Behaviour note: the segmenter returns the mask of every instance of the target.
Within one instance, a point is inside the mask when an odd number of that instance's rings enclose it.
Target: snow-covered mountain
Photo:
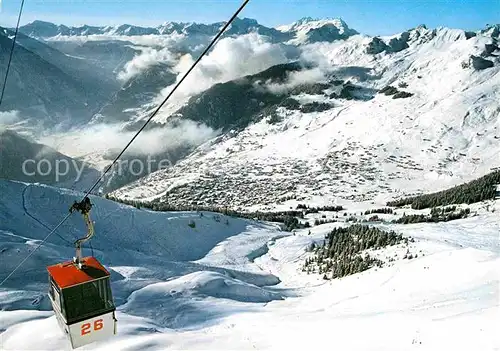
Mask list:
[[[0,111],[17,111],[23,120],[29,120],[31,125],[40,125],[47,127],[58,125],[80,125],[89,121],[95,108],[104,102],[108,95],[118,87],[115,77],[89,63],[77,58],[69,56],[41,42],[19,33],[5,92],[4,99],[1,106]],[[4,78],[12,44],[13,32],[6,29],[0,28],[0,75]]]
[[[176,203],[240,206],[275,206],[291,198],[329,203],[341,198],[354,200],[379,201],[409,193],[438,189],[479,176],[499,166],[499,71],[498,24],[476,32],[445,28],[429,29],[423,25],[388,37],[375,37],[359,34],[340,19],[318,19],[304,18],[290,25],[268,28],[251,19],[238,19],[226,34],[163,108],[148,130],[169,138],[140,141],[142,146],[152,143],[162,150],[152,154],[163,156],[170,147],[172,132],[182,139],[182,152],[176,154],[174,167],[154,173],[116,192],[115,196],[144,199],[161,198]],[[37,21],[22,28],[22,32],[42,40],[45,45],[89,63],[107,61],[102,67],[122,86],[94,111],[91,124],[96,128],[113,123],[125,134],[137,129],[168,93],[221,24],[168,23],[150,29],[131,26],[70,28]],[[96,155],[83,145],[76,132],[56,134],[57,147],[79,145],[59,151],[91,161],[102,158],[103,145],[93,145]],[[194,133],[184,125],[197,126]],[[124,144],[116,142],[115,150]],[[204,137],[195,135],[202,130]]]
[[[500,107],[499,103],[500,69],[498,42],[494,36],[468,32],[446,28],[430,29],[421,26],[392,37],[378,38],[356,35],[341,41],[316,43],[302,46],[299,67],[280,65],[258,74],[215,85],[188,100],[187,104],[173,114],[165,113],[164,117],[195,120],[222,131],[218,137],[204,144],[172,168],[155,173],[116,192],[115,196],[142,199],[160,198],[169,203],[245,207],[282,204],[288,199],[331,203],[341,199],[360,201],[379,201],[409,193],[440,189],[484,174],[500,166]]]
[[[92,121],[127,121],[143,113],[156,104],[156,96],[161,95],[165,88],[172,84],[171,76],[179,74],[181,56],[188,53],[194,59],[225,22],[209,24],[168,22],[156,27],[139,27],[126,24],[117,26],[91,26],[71,27],[40,21],[35,21],[20,28],[20,32],[32,38],[28,44],[36,43],[36,39],[44,43],[38,42],[38,48],[49,47],[59,54],[64,53],[69,60],[75,61],[71,65],[65,64],[60,59],[48,61],[66,72],[73,66],[83,65],[87,64],[96,67],[96,74],[83,74],[74,77],[81,79],[86,90],[97,93],[98,98],[91,99],[97,103],[97,108],[89,108],[88,112],[95,116]],[[257,47],[255,41],[262,41],[280,46],[283,58],[270,60],[256,55],[254,62],[264,59],[259,67],[249,68],[247,72],[236,72],[227,76],[225,80],[235,78],[242,73],[256,73],[274,64],[297,58],[296,45],[322,41],[330,42],[348,37],[358,32],[350,29],[341,19],[316,20],[304,18],[285,29],[281,27],[277,29],[264,26],[253,19],[237,17],[224,34],[225,51],[231,46],[237,48],[248,47],[246,57],[255,56]],[[73,109],[69,110],[69,117],[75,119],[83,115]],[[32,49],[33,44],[24,46]],[[121,85],[120,89],[116,90],[116,85]],[[29,41],[22,39],[21,44]],[[91,83],[87,89],[87,81]]]
[[[349,28],[347,24],[341,19],[328,18],[326,19],[314,19],[310,17],[305,17],[289,25],[279,26],[277,29],[285,33],[291,34],[293,38],[291,42],[299,44],[319,42],[332,42],[336,40],[345,39],[354,35],[359,34],[356,30]]]
[[[58,37],[105,36],[140,36],[163,35],[171,35],[175,34],[179,35],[194,36],[200,35],[207,36],[214,36],[226,22],[217,22],[212,24],[172,22],[167,22],[155,27],[143,27],[126,24],[115,26],[90,26],[86,25],[78,27],[70,27],[63,25],[56,25],[52,23],[37,20],[26,25],[19,27],[21,32],[32,37],[43,39]],[[254,19],[246,18],[236,18],[231,24],[225,34],[225,36],[230,36],[247,34],[252,32],[267,36],[271,38],[276,42],[281,41],[285,41],[297,36],[299,37],[306,36],[309,31],[327,30],[325,29],[334,30],[330,33],[345,37],[356,34],[357,32],[348,28],[347,24],[343,21],[339,19],[317,20],[310,18],[304,18],[300,20],[292,25],[275,28],[267,27],[260,24]],[[327,38],[330,40],[336,40],[333,38]]]
[[[203,48],[225,23],[223,22],[209,24],[168,22],[154,28],[149,28],[127,25],[97,27],[93,26],[69,27],[41,21],[35,21],[19,28],[20,32],[24,34],[19,41],[25,48],[32,49],[34,45],[24,45],[37,43],[37,49],[44,47],[51,48],[53,52],[66,57],[66,61],[75,61],[68,65],[58,58],[47,61],[67,73],[71,67],[86,65],[95,67],[95,72],[73,76],[78,79],[88,94],[80,94],[82,99],[93,93],[92,106],[89,101],[86,113],[80,112],[74,107],[68,110],[68,117],[76,119],[88,114],[95,115],[94,121],[101,121],[103,116],[106,122],[117,121],[125,121],[133,118],[137,111],[144,113],[142,106],[151,102],[164,89],[172,84],[172,75],[177,75],[178,71],[172,72],[181,55],[188,53],[197,57]],[[236,18],[225,33],[224,37],[236,38],[243,35],[253,34],[263,36],[273,43],[285,42],[291,38],[291,34],[261,25],[256,20],[245,18]],[[5,43],[5,56],[10,47]],[[39,66],[39,63],[33,62],[32,66]],[[29,80],[22,76],[20,80]],[[13,61],[16,67],[16,56]]]
[[[38,20],[23,26],[19,28],[21,32],[32,37],[43,39],[58,38],[58,39],[83,37],[90,36],[126,36],[130,37],[137,36],[164,36],[171,35],[198,36],[213,37],[221,28],[227,22],[218,22],[210,24],[196,23],[166,22],[156,27],[143,27],[126,24],[115,26],[100,26],[102,27],[84,25],[80,27],[68,27],[64,25],[56,25],[52,23]],[[271,37],[275,41],[283,41],[289,38],[290,34],[284,33],[276,29],[267,27],[260,24],[255,19],[243,18],[238,18],[233,21],[224,35],[231,36],[247,34],[252,32]]]

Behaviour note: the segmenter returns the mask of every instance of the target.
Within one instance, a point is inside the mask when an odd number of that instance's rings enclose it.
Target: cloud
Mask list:
[[[0,125],[7,125],[15,123],[19,121],[20,119],[19,111],[15,110],[10,111],[0,112]]]
[[[181,120],[174,126],[166,126],[141,133],[136,140],[131,146],[130,152],[136,154],[141,154],[145,155],[150,154],[167,151],[170,149],[185,145],[196,146],[216,136],[217,132],[205,125],[189,120]],[[122,137],[129,140],[135,132],[128,132]]]
[[[140,54],[135,55],[133,59],[125,64],[122,71],[118,72],[117,78],[122,81],[125,82],[129,80],[135,76],[142,73],[150,67],[155,65],[161,63],[175,64],[176,59],[175,55],[171,52],[169,48],[158,49],[147,47],[133,47],[136,49],[142,50]]]
[[[174,52],[196,52],[204,42],[204,38],[188,38],[185,34],[174,33],[167,35],[146,35],[128,36],[112,34],[114,28],[110,28],[109,34],[102,34],[83,36],[66,36],[60,35],[45,39],[48,41],[71,41],[85,43],[83,42],[104,41],[120,41],[136,50],[141,52],[135,55],[133,59],[125,64],[122,70],[118,73],[117,78],[123,82],[125,82],[148,69],[150,67],[159,63],[166,63],[174,65],[178,62],[179,58]]]
[[[135,131],[124,131],[121,125],[98,124],[80,130],[76,130],[62,134],[54,134],[46,136],[41,139],[42,143],[49,145],[61,152],[69,155],[73,157],[93,155],[102,155],[107,153],[111,150],[121,150],[135,134]],[[180,146],[196,146],[217,135],[216,131],[206,126],[187,120],[178,122],[175,126],[167,126],[150,130],[143,131],[134,141],[129,148],[126,153],[136,155],[150,155],[165,152]]]
[[[334,41],[334,43],[317,43],[301,46],[298,60],[305,68],[300,71],[289,72],[285,82],[278,83],[270,81],[255,83],[255,89],[265,89],[270,92],[277,94],[284,94],[296,87],[303,84],[310,84],[326,82],[334,76],[340,79],[362,80],[367,78],[368,71],[364,69],[356,67],[356,60],[361,60],[361,58],[355,56],[354,53],[360,50],[355,50],[357,43],[342,44]],[[354,54],[346,55],[345,50]]]
[[[162,48],[176,48],[174,47],[185,48],[185,43],[198,42],[188,37],[184,34],[180,34],[175,32],[167,35],[158,35],[154,34],[146,35],[139,35],[133,36],[112,34],[112,29],[110,29],[110,34],[97,34],[82,36],[73,36],[59,35],[45,39],[43,40],[57,42],[57,41],[70,42],[76,42],[81,43],[97,41],[119,41],[140,46]]]
[[[185,100],[189,97],[205,90],[217,83],[226,82],[247,75],[255,74],[277,64],[283,63],[288,61],[287,52],[281,45],[268,42],[266,38],[256,33],[251,33],[234,38],[225,38],[219,41],[211,52],[206,56],[202,60],[175,92],[173,98],[177,100]],[[178,82],[193,63],[195,58],[188,54],[180,59],[174,70],[178,75]],[[158,101],[162,100],[172,89],[173,85],[162,90],[158,99]]]
[[[316,66],[320,67],[325,70],[333,65],[332,64],[330,57],[332,50],[339,47],[339,43],[317,43],[306,45],[301,48],[301,53],[300,58],[302,62],[314,64]]]
[[[256,85],[256,88],[263,88],[274,94],[284,94],[296,87],[303,84],[310,84],[319,83],[325,81],[327,76],[327,72],[323,69],[319,67],[315,67],[315,68],[298,71],[294,71],[289,73],[284,83],[274,83],[270,81],[265,82],[264,84]]]

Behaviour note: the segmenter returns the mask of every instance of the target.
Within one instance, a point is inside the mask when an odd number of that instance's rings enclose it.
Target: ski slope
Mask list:
[[[299,269],[307,255],[306,248],[313,242],[321,242],[335,224],[327,224],[294,233],[280,232],[275,225],[220,216],[220,220],[211,213],[155,213],[118,204],[94,197],[93,217],[97,234],[92,240],[94,254],[111,271],[113,292],[117,306],[118,335],[111,339],[82,347],[88,350],[247,349],[432,350],[497,350],[500,345],[497,330],[499,319],[499,264],[500,202],[493,203],[489,212],[481,209],[476,217],[446,223],[385,226],[417,239],[409,248],[419,256],[412,260],[402,260],[405,248],[393,247],[374,253],[382,257],[396,257],[394,264],[332,281],[323,281],[320,276],[303,274]],[[74,253],[69,243],[84,232],[83,220],[74,215],[57,233],[63,238],[53,235],[0,290],[0,348],[7,350],[69,350],[69,345],[60,331],[47,299],[45,266],[70,258]],[[4,277],[47,233],[45,226],[52,227],[59,222],[78,193],[44,186],[0,180],[0,278]],[[195,222],[195,229],[188,226],[191,220]]]

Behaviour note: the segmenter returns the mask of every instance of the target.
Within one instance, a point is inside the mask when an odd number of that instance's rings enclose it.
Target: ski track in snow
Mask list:
[[[496,213],[481,212],[479,216],[446,223],[402,225],[380,225],[416,238],[410,249],[420,254],[413,260],[397,260],[391,265],[331,281],[322,281],[321,276],[302,273],[300,268],[307,254],[306,249],[312,242],[320,243],[335,224],[321,225],[291,233],[280,232],[275,225],[231,218],[209,213],[154,213],[118,204],[95,197],[94,218],[97,234],[94,240],[96,256],[111,270],[113,292],[117,306],[118,336],[81,348],[89,350],[200,349],[273,349],[338,348],[346,350],[498,350],[500,253],[499,244],[500,222]],[[73,249],[56,237],[52,237],[0,290],[0,346],[6,350],[69,350],[69,345],[60,331],[46,296],[46,266],[72,257]],[[0,180],[0,190],[5,196],[0,199],[0,273],[3,278],[47,231],[39,219],[51,225],[57,222],[78,193],[33,184],[30,192],[26,192],[26,184]],[[83,219],[74,217],[59,231],[63,235],[80,235],[84,232]],[[374,254],[395,256],[404,254],[403,247],[390,247]],[[195,220],[196,229],[186,225]],[[31,215],[24,212],[28,202]],[[37,337],[28,337],[35,329]]]

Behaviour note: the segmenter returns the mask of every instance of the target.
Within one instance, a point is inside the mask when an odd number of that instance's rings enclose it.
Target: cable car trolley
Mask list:
[[[75,348],[116,335],[117,321],[115,314],[115,307],[110,286],[110,274],[95,257],[81,257],[81,245],[92,237],[94,233],[93,225],[89,216],[91,205],[89,198],[85,197],[82,202],[75,202],[69,212],[77,211],[83,214],[88,228],[88,234],[83,238],[79,239],[75,242],[76,250],[76,256],[72,260],[47,267],[49,278],[49,297],[59,325],[63,331],[69,338],[72,347]]]

